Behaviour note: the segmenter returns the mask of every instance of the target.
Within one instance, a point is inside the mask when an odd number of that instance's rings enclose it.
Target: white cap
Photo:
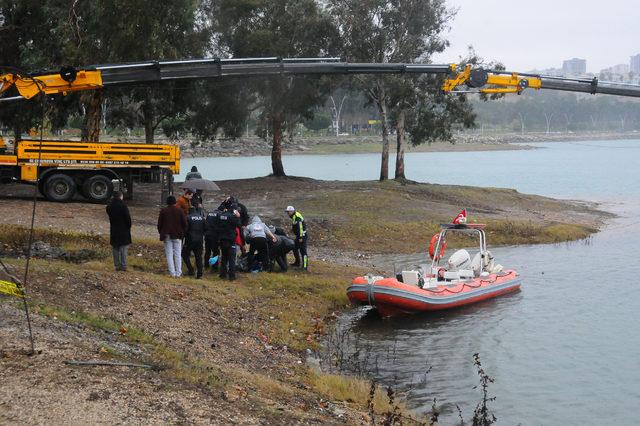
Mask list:
[[[290,205],[286,207],[285,211],[288,212],[294,212],[295,210],[296,209],[292,206]]]

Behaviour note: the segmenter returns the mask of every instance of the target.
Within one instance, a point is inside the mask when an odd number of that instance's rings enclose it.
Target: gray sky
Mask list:
[[[598,72],[603,68],[622,63],[629,63],[629,56],[640,53],[640,5],[637,0],[609,0],[605,1],[587,0],[537,0],[532,2],[496,0],[445,0],[450,7],[458,7],[459,11],[451,26],[448,36],[452,46],[433,60],[438,63],[454,62],[465,53],[468,45],[472,45],[480,56],[488,60],[501,60],[509,70],[526,71],[533,69],[560,68],[563,60],[575,57],[587,59],[587,72]]]

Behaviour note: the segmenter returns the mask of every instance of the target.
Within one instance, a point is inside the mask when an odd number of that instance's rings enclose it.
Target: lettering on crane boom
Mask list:
[[[166,164],[170,165],[175,163],[172,161],[127,161],[105,160],[76,160],[62,159],[58,160],[42,159],[40,161],[41,164],[48,164],[52,163],[59,164],[75,164],[98,165],[153,165]],[[38,164],[38,159],[29,158],[26,162],[33,164]]]

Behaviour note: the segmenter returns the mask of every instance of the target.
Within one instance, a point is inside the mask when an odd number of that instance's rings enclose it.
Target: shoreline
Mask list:
[[[524,133],[486,134],[464,133],[456,135],[454,143],[444,142],[435,142],[431,144],[425,144],[414,147],[407,143],[406,153],[419,152],[460,152],[538,149],[526,143],[583,141],[588,140],[617,140],[640,139],[640,133],[586,132],[584,133]],[[292,142],[283,141],[283,155],[316,155],[349,154],[380,153],[380,136],[342,136],[338,138],[332,137],[307,137],[296,139]],[[218,140],[201,144],[193,148],[191,140],[178,141],[183,158],[229,157],[240,156],[269,156],[271,152],[271,142],[255,137],[234,140]],[[170,142],[165,140],[158,140],[158,143]]]

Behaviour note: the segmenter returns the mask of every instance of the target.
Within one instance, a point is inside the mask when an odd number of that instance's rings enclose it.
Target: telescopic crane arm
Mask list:
[[[341,62],[339,58],[301,58],[291,59],[269,58],[245,58],[240,59],[208,59],[169,61],[152,61],[137,63],[92,66],[78,70],[71,67],[63,67],[60,72],[38,73],[24,76],[18,73],[0,74],[0,100],[30,99],[40,93],[51,95],[130,84],[195,79],[242,77],[260,77],[276,75],[312,75],[389,74],[420,74],[447,75],[441,90],[450,93],[521,93],[527,89],[546,89],[596,94],[597,93],[640,98],[640,85],[600,82],[596,79],[574,79],[486,69],[469,64],[461,66],[454,64],[372,63],[355,63]],[[10,87],[15,87],[20,95],[11,97],[1,97]]]

